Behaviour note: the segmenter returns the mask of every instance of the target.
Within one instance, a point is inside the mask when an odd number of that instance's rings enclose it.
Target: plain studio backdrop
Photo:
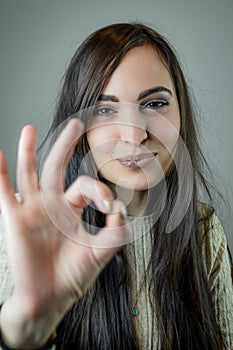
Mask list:
[[[19,134],[22,126],[29,123],[37,126],[40,143],[50,123],[61,78],[74,51],[87,35],[99,28],[114,22],[139,20],[154,27],[167,37],[178,53],[188,81],[196,97],[200,113],[198,130],[202,138],[202,147],[217,178],[217,187],[231,204],[228,211],[219,206],[216,209],[228,237],[230,249],[233,253],[233,158],[232,154],[233,138],[233,116],[232,112],[233,92],[233,0],[165,0],[161,1],[153,0],[120,0],[114,1],[100,0],[96,1],[84,0],[0,0],[0,147],[5,153],[8,159],[11,178],[15,184],[16,151]]]

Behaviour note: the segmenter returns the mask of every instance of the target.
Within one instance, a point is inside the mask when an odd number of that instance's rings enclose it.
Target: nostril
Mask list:
[[[124,135],[122,135],[121,140],[127,143],[139,145],[143,143],[148,137],[148,133],[145,131],[141,132],[142,131],[138,132],[124,133]]]

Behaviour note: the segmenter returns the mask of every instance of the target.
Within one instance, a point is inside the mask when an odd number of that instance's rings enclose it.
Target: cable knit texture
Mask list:
[[[219,220],[214,213],[211,218],[210,227],[208,231],[203,237],[203,257],[205,262],[206,270],[210,286],[212,298],[218,322],[221,328],[229,349],[233,349],[233,290],[231,278],[231,271],[225,234]],[[156,321],[152,314],[149,301],[148,282],[147,276],[144,283],[142,283],[151,253],[152,241],[152,234],[153,216],[146,216],[148,217],[130,218],[136,239],[131,243],[124,247],[130,266],[132,277],[132,299],[139,310],[139,315],[133,318],[133,320],[141,349],[145,350],[157,347],[154,325]],[[13,285],[11,279],[4,236],[4,228],[0,219],[0,272],[1,276],[0,295],[0,303],[4,302],[13,291]]]
[[[233,289],[231,277],[231,269],[225,233],[219,220],[214,212],[211,218],[209,229],[203,236],[202,251],[214,306],[217,319],[229,349],[233,350]],[[154,325],[157,320],[153,316],[149,301],[148,278],[143,279],[145,271],[148,266],[152,247],[152,236],[153,216],[146,217],[131,218],[132,225],[136,237],[141,237],[125,247],[126,254],[130,265],[132,280],[132,295],[133,307],[137,307],[139,311],[138,316],[133,317],[134,326],[137,331],[139,344],[140,349],[157,349],[157,338],[155,334],[156,330]],[[142,284],[143,280],[147,283]]]

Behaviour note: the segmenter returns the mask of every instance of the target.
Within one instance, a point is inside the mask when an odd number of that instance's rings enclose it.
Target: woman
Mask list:
[[[17,349],[51,349],[56,342],[56,349],[229,349],[233,346],[233,298],[229,260],[225,235],[213,209],[197,201],[200,187],[210,193],[202,168],[204,161],[196,136],[193,111],[186,82],[174,52],[162,36],[144,24],[114,24],[99,30],[88,37],[74,55],[68,68],[54,119],[46,140],[53,147],[44,163],[39,184],[36,169],[36,132],[33,126],[25,127],[21,135],[18,155],[17,180],[21,201],[17,202],[8,176],[5,157],[1,154],[0,177],[0,202],[6,232],[11,278],[6,263],[2,288],[1,331],[2,345]],[[2,256],[6,247],[2,242]]]

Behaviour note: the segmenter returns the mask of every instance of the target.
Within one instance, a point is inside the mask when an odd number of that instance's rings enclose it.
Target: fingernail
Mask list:
[[[124,207],[121,209],[121,213],[125,219],[127,216],[127,211],[126,207]]]
[[[112,213],[119,216],[119,218],[123,219],[124,220],[126,219],[127,215],[127,210],[125,206],[124,206],[122,202],[118,201],[114,201],[112,207]]]
[[[109,200],[103,200],[104,205],[107,211],[111,211],[112,207],[112,202]]]

